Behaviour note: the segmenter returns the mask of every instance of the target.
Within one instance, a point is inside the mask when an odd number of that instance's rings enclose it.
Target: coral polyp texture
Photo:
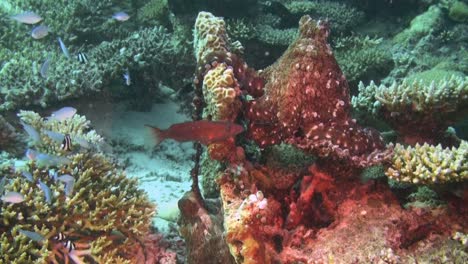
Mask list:
[[[202,65],[208,61],[210,56],[217,54],[221,55],[226,53],[228,49],[228,38],[226,33],[225,24],[224,20],[220,18],[214,16],[207,12],[199,12],[195,25],[194,36],[194,50],[196,59],[198,65]]]
[[[81,149],[77,146],[73,151],[65,150],[46,136],[45,131],[70,134],[72,139],[83,137],[90,145],[99,144],[102,138],[89,128],[89,122],[84,117],[77,115],[65,120],[50,119],[46,121],[36,113],[29,111],[20,112],[22,122],[27,123],[30,128],[39,131],[35,141],[28,143],[36,149],[27,151],[26,160],[1,159],[0,186],[2,194],[16,193],[17,200],[13,201],[4,198],[0,205],[0,240],[1,248],[0,263],[137,263],[145,258],[150,230],[151,220],[155,212],[155,205],[150,202],[146,193],[138,188],[137,181],[126,176],[124,171],[103,154],[93,149]]]
[[[389,86],[383,85],[376,85],[373,81],[367,87],[362,83],[359,84],[359,96],[352,98],[353,106],[358,109],[370,113],[387,121],[401,136],[404,142],[411,144],[418,142],[438,143],[449,126],[464,117],[467,112],[468,102],[468,77],[451,76],[451,77],[429,83],[420,80],[411,82],[405,79],[402,83],[394,83]]]
[[[250,120],[249,131],[249,136],[262,147],[283,142],[294,144],[300,148],[322,157],[341,158],[359,166],[364,166],[379,161],[374,154],[385,147],[379,134],[375,130],[360,127],[350,116],[350,101],[348,84],[334,57],[330,46],[327,42],[329,31],[328,26],[323,22],[317,22],[306,16],[299,21],[299,36],[275,64],[264,70],[261,75],[265,80],[265,95],[251,102],[246,116]]]
[[[218,64],[204,76],[203,85],[203,91],[205,100],[207,103],[207,107],[203,110],[205,111],[204,116],[213,118],[211,120],[230,121],[235,121],[241,107],[241,104],[238,98],[241,92],[238,84],[234,76],[233,69],[232,67],[228,66],[224,63]]]
[[[397,144],[394,149],[394,156],[390,166],[385,174],[390,178],[397,181],[406,182],[417,184],[436,184],[450,182],[460,182],[468,180],[468,142],[463,140],[459,147],[443,148],[441,145],[433,146],[426,143],[422,145],[417,144],[413,147],[409,146],[405,148],[402,144]]]

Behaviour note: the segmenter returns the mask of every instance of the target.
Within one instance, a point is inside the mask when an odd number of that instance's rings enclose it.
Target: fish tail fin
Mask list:
[[[152,130],[151,131],[151,132],[156,144],[157,145],[165,139],[165,138],[161,129],[158,128],[147,124],[144,125]]]

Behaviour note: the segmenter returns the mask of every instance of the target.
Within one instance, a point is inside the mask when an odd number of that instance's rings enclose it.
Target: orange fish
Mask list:
[[[175,124],[164,130],[148,125],[144,125],[151,128],[152,132],[157,144],[168,138],[181,142],[190,141],[197,141],[205,145],[212,143],[221,141],[234,136],[242,132],[243,128],[242,126],[231,122],[202,120],[200,121],[194,121]]]

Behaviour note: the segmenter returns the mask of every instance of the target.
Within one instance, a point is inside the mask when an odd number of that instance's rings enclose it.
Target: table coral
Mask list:
[[[331,1],[322,2],[318,1],[306,1],[300,0],[298,1],[290,1],[284,5],[292,14],[301,15],[309,14],[315,19],[326,19],[330,20],[332,29],[333,29],[334,33],[345,33],[363,21],[365,14],[351,5],[339,2]]]
[[[397,130],[403,141],[409,144],[429,142],[427,143],[437,143],[441,141],[444,133],[447,129],[449,125],[453,125],[457,121],[465,115],[468,102],[468,77],[452,76],[436,82],[432,82],[428,84],[421,80],[410,82],[405,80],[401,83],[395,82],[389,86],[381,85],[379,86],[372,82],[367,87],[362,83],[359,84],[359,95],[352,99],[353,105],[356,109],[370,113],[385,120]]]
[[[43,141],[33,146],[50,156],[68,159],[66,163],[40,166],[38,157],[25,161],[11,160],[1,160],[1,164],[9,164],[9,167],[2,166],[1,179],[6,181],[1,191],[13,191],[21,193],[24,197],[24,202],[13,204],[1,202],[0,223],[2,253],[0,257],[0,262],[11,263],[66,263],[75,258],[88,262],[95,261],[99,263],[134,263],[140,252],[146,251],[144,237],[148,234],[155,207],[144,192],[138,188],[137,180],[128,178],[121,169],[103,154],[91,149],[77,149],[70,153],[62,151],[51,142],[48,148]],[[60,132],[66,132],[86,138],[91,143],[98,143],[102,138],[93,131],[88,131],[89,122],[84,117],[77,115],[68,120],[58,121],[53,119],[46,121],[34,112],[23,111],[19,114],[23,120],[40,131],[40,137],[45,141],[44,129],[50,129]],[[63,243],[54,238],[60,233],[66,236],[66,241],[72,241],[77,247],[73,250],[66,249]],[[32,242],[32,238],[20,233],[18,229],[35,232],[43,236],[42,240]],[[71,190],[67,189],[67,184],[60,177],[66,175],[74,180]],[[26,177],[25,171],[30,173],[30,178]]]

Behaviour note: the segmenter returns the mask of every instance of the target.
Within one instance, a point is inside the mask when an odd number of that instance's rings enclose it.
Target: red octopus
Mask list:
[[[378,132],[374,130],[360,127],[350,116],[350,98],[348,84],[334,57],[330,46],[327,42],[329,31],[327,24],[320,21],[316,22],[307,16],[301,19],[299,24],[299,36],[296,40],[276,63],[259,74],[265,80],[264,93],[261,97],[249,102],[246,115],[250,123],[248,131],[250,137],[262,147],[283,142],[290,143],[321,157],[335,157],[348,160],[360,166],[365,166],[381,160],[380,152],[385,146]]]

